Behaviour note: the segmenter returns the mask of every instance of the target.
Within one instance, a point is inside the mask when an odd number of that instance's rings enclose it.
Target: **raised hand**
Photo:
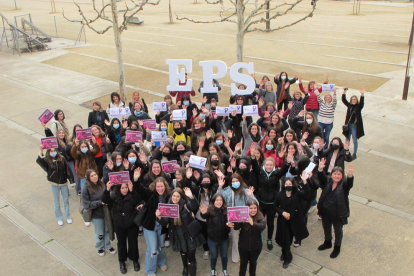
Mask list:
[[[201,213],[203,214],[207,213],[208,207],[204,204],[202,204],[199,208]]]
[[[231,158],[230,163],[230,164],[232,168],[236,168],[236,159],[235,158]]]
[[[126,120],[124,121],[123,121],[122,125],[123,129],[126,129],[128,126],[128,121]]]
[[[257,143],[255,142],[253,143],[252,143],[250,147],[250,151],[251,155],[254,155],[256,150],[256,147]]]
[[[351,141],[346,140],[344,144],[343,145],[345,150],[348,151],[349,150],[350,142]]]
[[[105,120],[104,123],[108,126],[110,126],[110,121],[109,120]]]
[[[329,78],[328,74],[325,78],[325,82],[328,83],[329,83]]]
[[[302,78],[303,77],[299,76],[299,83],[302,83]]]
[[[123,164],[124,168],[127,169],[129,168],[129,163],[128,159],[124,159]]]
[[[208,130],[207,130],[206,134],[206,138],[209,139],[212,137],[212,130],[210,129]]]
[[[133,184],[130,180],[128,183],[128,188],[131,193],[133,189]]]
[[[199,148],[204,148],[205,144],[205,141],[202,137],[200,140],[199,138],[198,144]]]
[[[112,160],[110,158],[106,164],[110,170],[113,170],[114,165]]]
[[[111,142],[108,136],[106,136],[106,143],[109,144]]]
[[[300,176],[304,184],[307,184],[307,180],[308,176],[306,171],[304,170],[301,175],[302,176]]]
[[[111,187],[115,184],[112,184],[109,180],[106,185],[106,190],[109,191],[110,191]]]
[[[306,111],[305,110],[301,110],[298,115],[298,117],[303,117],[305,115]]]
[[[79,146],[79,141],[76,137],[75,139],[75,145],[78,146]]]
[[[305,140],[309,137],[309,132],[305,132],[302,136],[302,139]]]
[[[235,149],[235,153],[236,153],[242,149],[242,142],[240,142],[236,144]]]
[[[264,117],[266,118],[270,117],[270,112],[269,111],[265,111]]]
[[[137,120],[138,124],[141,126],[143,126],[143,121],[141,120]]]
[[[284,140],[284,137],[280,137],[279,139],[278,137],[278,142],[279,144],[283,144]]]
[[[46,129],[47,129],[46,123],[45,125],[42,121],[41,124],[45,130]]]
[[[229,167],[228,165],[227,172],[232,173],[233,173],[232,166],[230,165]]]
[[[165,143],[164,139],[161,139],[160,144],[160,149],[159,147],[160,151],[162,151],[165,145]]]
[[[219,176],[218,179],[219,188],[222,189],[223,185],[224,187],[225,181],[224,176]]]
[[[263,106],[265,103],[263,98],[260,98],[259,101],[259,106]]]
[[[290,85],[290,83],[288,82],[286,82],[285,86],[285,90],[286,88],[287,90]]]
[[[191,198],[189,199],[193,198],[193,195],[191,189],[187,187],[185,187],[184,190],[185,195],[189,198]]]
[[[246,121],[246,115],[244,113],[242,116],[243,121]]]
[[[252,218],[250,216],[249,219],[246,220],[246,222],[253,226],[253,222],[254,223]]]
[[[224,145],[226,148],[230,147],[230,139],[229,138],[225,138],[224,141]]]
[[[285,151],[283,148],[279,151],[278,156],[281,158],[283,158],[285,153]]]
[[[146,156],[144,152],[140,151],[139,154],[139,159],[142,163],[146,164],[144,163],[148,163],[147,162]]]
[[[96,140],[95,136],[92,135],[92,141],[95,145],[96,142]]]
[[[253,198],[253,194],[255,189],[254,188],[253,186],[250,186],[246,192],[248,196],[250,199]]]
[[[297,72],[296,71],[295,78],[299,78],[299,73]]]
[[[237,116],[237,110],[233,110],[231,114],[234,118],[235,117]]]
[[[141,173],[141,169],[142,168],[138,167],[134,170],[134,180],[135,182],[138,181],[139,177],[140,179]]]
[[[39,148],[42,155],[43,155],[43,150],[44,152],[43,145],[40,145]]]
[[[203,99],[203,103],[206,103],[208,101],[207,96],[204,96]]]
[[[227,130],[228,138],[232,139],[231,138],[233,137],[233,131],[230,129]]]
[[[361,96],[364,96],[365,90],[366,89],[362,88],[360,90]]]
[[[345,171],[348,177],[353,177],[354,170],[355,168],[353,164],[350,164],[348,167],[347,171],[346,169]]]
[[[197,108],[193,108],[192,112],[194,117],[196,117],[198,113]]]
[[[193,169],[189,167],[188,167],[186,171],[186,175],[187,179],[190,179],[192,177],[193,173]]]
[[[223,173],[219,170],[214,170],[214,173],[219,177],[223,177],[224,179],[224,177]]]
[[[292,109],[293,105],[294,105],[293,102],[294,101],[290,101],[288,104],[288,109]]]
[[[321,173],[325,167],[326,163],[326,159],[325,158],[321,158],[323,159],[320,159],[319,163],[319,167],[318,169]]]

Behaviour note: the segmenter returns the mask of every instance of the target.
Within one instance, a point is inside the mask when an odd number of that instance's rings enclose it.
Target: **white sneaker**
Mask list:
[[[63,220],[58,220],[58,224],[59,226],[63,226],[64,222],[63,224]]]
[[[317,219],[322,220],[322,217],[320,216],[317,217],[319,218]]]
[[[209,251],[204,251],[203,258],[204,260],[208,260],[209,258]]]
[[[170,241],[168,240],[167,239],[164,243],[164,245],[166,248],[170,247]]]
[[[223,270],[223,276],[229,276],[229,275],[227,271],[228,270]]]
[[[308,211],[308,214],[312,213],[316,208],[316,204],[315,206],[311,206]]]
[[[217,276],[217,272],[215,270],[211,270],[211,276]]]
[[[116,250],[112,247],[109,249],[104,249],[107,251],[111,254],[116,254]]]
[[[89,222],[85,222],[85,226],[88,227],[92,224]]]
[[[68,218],[70,219],[67,219],[67,223],[70,224],[74,223],[73,222],[72,219]]]

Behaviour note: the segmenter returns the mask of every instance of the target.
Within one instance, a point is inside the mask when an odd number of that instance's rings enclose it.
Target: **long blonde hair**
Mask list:
[[[56,137],[58,142],[60,146],[64,149],[66,148],[66,144],[70,145],[72,144],[70,138],[69,140],[69,136],[63,129],[59,129],[56,134]],[[64,137],[65,140],[59,138],[59,133],[63,131]]]

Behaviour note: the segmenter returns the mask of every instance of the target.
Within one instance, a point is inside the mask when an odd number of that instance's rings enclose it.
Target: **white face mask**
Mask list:
[[[297,84],[299,85],[299,80],[297,80],[296,83]]]
[[[313,148],[315,149],[319,149],[319,144],[317,143],[313,143]]]
[[[306,119],[306,121],[309,125],[314,121],[312,119]]]
[[[281,79],[284,80],[286,79],[286,76],[281,76]]]

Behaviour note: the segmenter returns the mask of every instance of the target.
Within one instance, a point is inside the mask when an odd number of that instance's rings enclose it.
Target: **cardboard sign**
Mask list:
[[[253,116],[258,115],[258,109],[257,105],[249,105],[247,106],[243,106],[243,111],[244,115],[249,116]]]
[[[153,130],[156,129],[156,120],[152,119],[147,119],[149,120],[142,120],[143,126],[145,129],[149,129]]]
[[[129,176],[129,172],[127,171],[124,171],[120,172],[116,172],[108,173],[109,179],[110,182],[115,185],[126,184],[128,184],[130,180]]]
[[[165,102],[153,102],[153,110],[154,112],[161,111],[167,111],[167,103]]]
[[[86,128],[88,129],[84,129],[76,130],[76,137],[79,141],[82,140],[92,139],[92,133],[91,128]]]
[[[169,161],[163,162],[161,163],[163,170],[165,173],[175,173],[176,169],[174,166],[177,165],[177,161],[175,160],[171,160],[173,161]]]
[[[57,138],[54,136],[52,137],[41,138],[41,143],[44,149],[58,148],[58,145]]]
[[[116,117],[117,118],[121,118],[125,115],[127,117],[131,115],[131,112],[129,107],[124,107],[126,108],[110,108],[110,117],[112,118]]]
[[[229,207],[227,208],[228,216],[228,222],[246,222],[249,218],[249,207],[247,206],[241,206],[239,207]]]
[[[211,110],[210,112],[212,117],[214,118],[214,116],[216,113],[216,111],[215,110]]]
[[[237,111],[237,114],[242,114],[242,105],[229,105],[230,113],[232,113],[234,109],[235,110]]]
[[[45,110],[38,118],[38,120],[45,124],[46,124],[54,117],[54,113],[49,110],[50,109],[45,109]]]
[[[231,112],[229,107],[216,107],[216,114],[219,116],[228,116],[230,112]]]
[[[142,140],[143,132],[139,131],[132,131],[128,130],[127,132],[126,130],[126,135],[125,142],[141,142]]]
[[[159,203],[158,205],[158,209],[161,217],[174,218],[179,218],[179,205],[177,204],[163,204]]]
[[[173,118],[173,120],[187,120],[187,110],[185,109],[181,109],[179,110],[175,110],[172,112]]]
[[[189,163],[190,167],[199,169],[203,169],[206,166],[207,162],[207,158],[199,157],[200,156],[191,155],[190,158]]]
[[[159,141],[163,140],[166,141],[167,136],[167,132],[165,131],[152,131],[151,133],[151,137],[153,141]]]
[[[335,88],[335,84],[322,84],[322,92],[334,92]]]

